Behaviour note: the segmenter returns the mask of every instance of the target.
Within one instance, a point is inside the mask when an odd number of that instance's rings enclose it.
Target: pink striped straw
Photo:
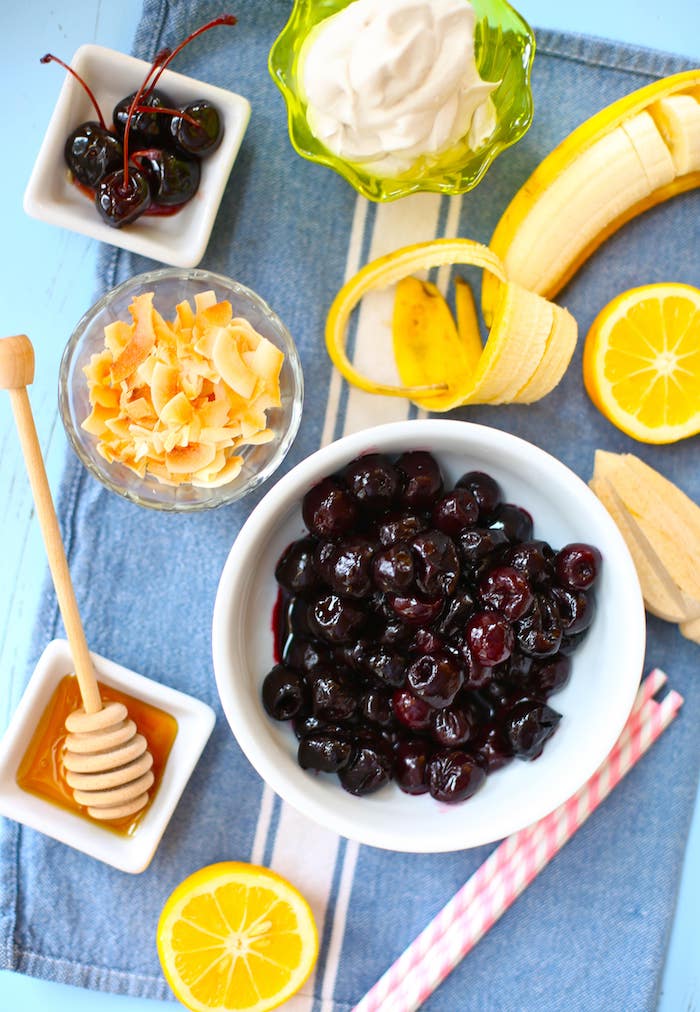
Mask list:
[[[667,681],[665,673],[655,668],[642,683],[626,725],[606,760],[579,791],[549,815],[505,839],[354,1008],[354,1012],[414,1012],[438,986],[508,908],[670,724],[684,700],[673,690],[658,704],[652,697]]]

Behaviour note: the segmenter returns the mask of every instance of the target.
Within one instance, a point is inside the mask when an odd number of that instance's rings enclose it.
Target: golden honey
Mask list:
[[[149,803],[140,811],[123,819],[108,823],[91,819],[86,808],[75,801],[72,790],[66,780],[63,756],[67,734],[65,727],[66,717],[82,705],[76,675],[66,675],[61,679],[43,713],[18,769],[16,781],[22,789],[84,817],[92,823],[122,835],[132,835],[141,819],[152,803],[160,784],[165,765],[177,732],[177,722],[173,716],[160,709],[110,686],[98,683],[103,702],[122,702],[127,708],[129,717],[135,722],[137,729],[146,739],[153,761],[154,782],[149,791]]]

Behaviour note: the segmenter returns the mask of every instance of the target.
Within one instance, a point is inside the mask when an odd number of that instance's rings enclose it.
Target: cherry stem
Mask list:
[[[128,184],[129,172],[128,168],[129,158],[128,145],[130,128],[134,113],[144,95],[145,90],[152,75],[160,65],[160,61],[168,59],[169,50],[164,50],[157,55],[149,71],[137,92],[135,94],[128,111],[126,122],[123,142],[124,164],[124,174],[123,187],[125,192],[128,188]]]
[[[235,16],[230,14],[226,14],[212,20],[190,34],[171,52],[167,56],[159,66],[157,72],[146,93],[146,97],[154,89],[162,73],[173,59],[181,50],[198,36],[212,28],[221,25],[228,25],[232,26],[236,24],[237,20]]]
[[[180,109],[173,109],[161,106],[155,107],[144,105],[138,105],[135,111],[139,113],[169,114],[184,120],[196,128],[201,128],[201,125],[194,117]]]
[[[105,131],[107,128],[102,113],[95,97],[92,91],[86,83],[77,73],[77,72],[62,60],[51,53],[48,53],[40,58],[40,63],[45,64],[55,62],[62,67],[79,82],[88,95],[93,105],[98,117],[100,125]]]

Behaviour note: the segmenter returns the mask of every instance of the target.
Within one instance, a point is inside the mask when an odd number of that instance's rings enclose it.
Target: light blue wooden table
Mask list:
[[[95,42],[128,52],[140,13],[141,0],[24,0],[20,5],[1,0],[0,7],[1,70],[4,137],[0,194],[3,224],[0,251],[1,334],[28,332],[37,351],[37,374],[31,395],[52,486],[57,486],[65,450],[65,439],[56,406],[56,380],[61,352],[74,324],[91,303],[97,243],[31,220],[22,212],[22,194],[63,77],[57,67],[41,67],[39,57],[47,50],[69,60],[80,43]],[[46,565],[7,400],[0,397],[0,574],[0,668],[4,699],[13,680],[25,678],[27,647]],[[533,26],[578,31],[679,53],[700,61],[700,10],[697,0],[622,0],[589,0],[577,4],[548,0],[521,0],[516,6]],[[689,840],[675,922],[665,966],[659,1012],[689,1012],[700,1007],[700,795]],[[45,1012],[151,1012],[162,1003],[85,991],[4,972],[0,974],[0,1012],[41,1009]],[[0,702],[0,729],[9,716]]]

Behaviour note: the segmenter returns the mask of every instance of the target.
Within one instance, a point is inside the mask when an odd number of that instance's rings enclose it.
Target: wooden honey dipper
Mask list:
[[[103,704],[80,617],[26,387],[32,383],[34,376],[34,351],[29,338],[23,335],[0,339],[0,387],[8,390],[48,558],[49,565],[72,656],[83,706],[68,716],[65,725],[68,732],[64,757],[67,780],[79,805],[86,806],[90,817],[99,820],[116,820],[139,812],[148,803],[148,792],[155,779],[151,769],[153,762],[146,739],[139,734],[124,705],[117,702]]]

